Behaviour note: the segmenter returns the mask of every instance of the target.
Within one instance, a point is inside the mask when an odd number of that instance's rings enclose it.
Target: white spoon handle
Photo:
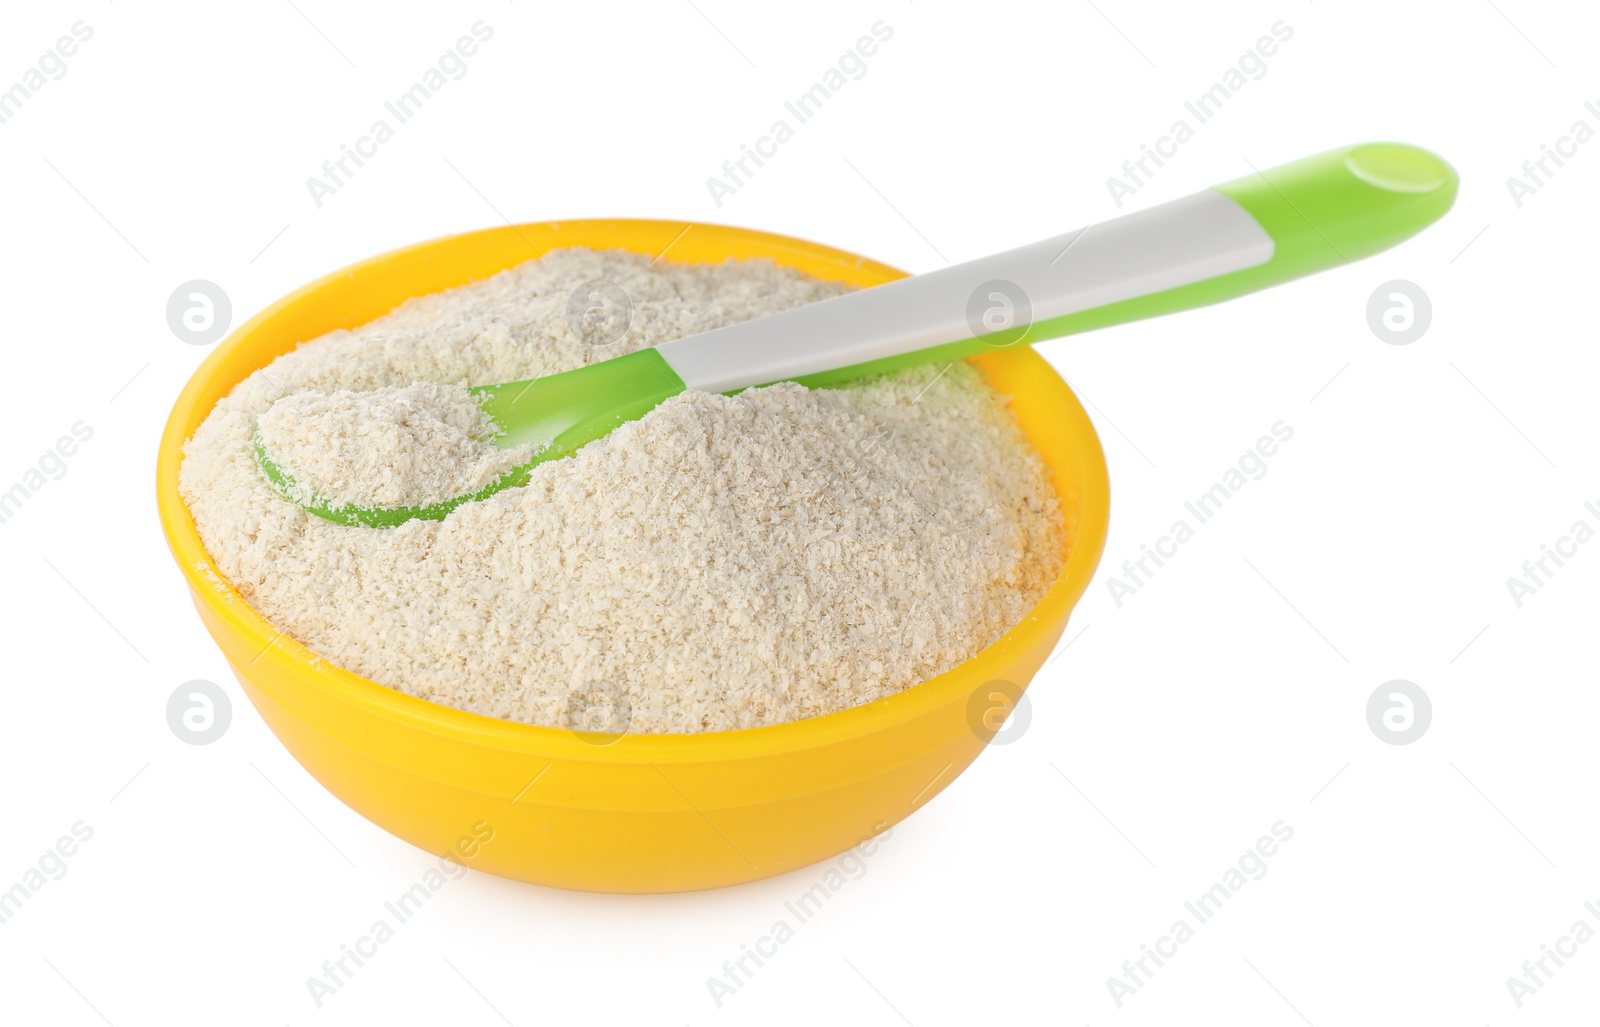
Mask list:
[[[664,344],[657,351],[689,388],[721,393],[791,378],[813,385],[930,360],[954,359],[990,348],[1025,343],[1213,303],[1368,256],[1411,236],[1449,210],[1458,182],[1450,166],[1429,152],[1401,144],[1377,143],[1334,150],[1221,185],[1197,194],[1013,250]]]

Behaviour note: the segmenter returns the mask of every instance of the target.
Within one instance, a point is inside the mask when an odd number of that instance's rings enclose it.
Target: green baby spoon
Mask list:
[[[1229,182],[1196,194],[1010,251],[681,339],[567,372],[527,381],[475,387],[472,391],[502,433],[492,441],[501,448],[536,443],[536,456],[473,493],[426,506],[383,508],[339,506],[297,485],[292,469],[277,465],[258,443],[254,454],[262,470],[285,498],[322,517],[347,525],[388,527],[414,519],[441,519],[458,506],[526,483],[533,465],[565,456],[687,389],[727,393],[788,380],[814,387],[1205,306],[1376,254],[1416,234],[1450,210],[1459,180],[1451,165],[1428,151],[1399,143],[1370,143],[1334,150]]]

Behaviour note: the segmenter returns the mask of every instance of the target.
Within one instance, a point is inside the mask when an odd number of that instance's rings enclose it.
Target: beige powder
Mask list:
[[[244,381],[217,406],[186,446],[180,487],[218,570],[274,625],[343,667],[415,696],[496,717],[545,725],[679,733],[787,722],[879,699],[949,669],[992,642],[1021,619],[1059,573],[1065,552],[1060,512],[1043,466],[982,374],[964,363],[918,369],[825,391],[784,384],[729,397],[687,392],[567,458],[536,466],[529,484],[461,507],[443,521],[414,521],[393,529],[346,528],[306,513],[279,497],[252,459],[255,423],[278,399],[359,391],[511,381],[561,370],[837,294],[842,288],[759,260],[688,266],[617,252],[564,249],[467,287],[411,301],[368,325],[308,342]],[[567,296],[597,278],[621,286],[633,304],[629,330],[609,346],[566,319]]]
[[[533,445],[502,449],[490,443],[498,429],[465,386],[422,383],[359,392],[343,389],[331,393],[297,392],[280,399],[258,417],[256,439],[273,463],[292,474],[299,503],[320,497],[333,507],[383,508],[430,505],[478,491],[506,472],[533,459]]]

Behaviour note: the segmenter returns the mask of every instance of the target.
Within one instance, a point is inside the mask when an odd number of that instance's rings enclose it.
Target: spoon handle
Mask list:
[[[1372,143],[1334,150],[1229,182],[1193,195],[1016,249],[660,345],[656,351],[689,388],[722,393],[789,379],[813,386],[935,361],[943,361],[1220,302],[1375,254],[1409,238],[1444,214],[1454,201],[1459,178],[1449,164],[1426,150],[1397,143]]]

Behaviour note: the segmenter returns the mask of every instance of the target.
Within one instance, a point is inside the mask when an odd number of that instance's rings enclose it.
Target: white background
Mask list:
[[[1600,544],[1588,545],[1518,609],[1505,582],[1600,501],[1593,252],[1600,141],[1586,145],[1518,208],[1505,182],[1600,100],[1593,8],[1525,0],[1458,3],[981,3],[476,3],[431,9],[312,0],[148,5],[9,5],[0,32],[0,85],[12,82],[80,18],[95,34],[0,132],[6,325],[0,488],[9,487],[77,420],[95,436],[1,531],[6,653],[0,888],[9,887],[80,819],[94,836],[0,932],[0,1019],[20,1023],[956,1024],[960,1023],[1569,1024],[1600,999],[1600,943],[1584,946],[1519,1010],[1505,985],[1600,899],[1594,627]],[[1377,258],[1223,306],[1041,346],[1092,407],[1110,461],[1115,503],[1106,560],[1068,628],[1066,648],[1032,684],[1032,723],[894,832],[851,883],[720,1010],[705,984],[822,875],[823,867],[716,893],[635,899],[563,893],[472,874],[451,885],[319,1010],[304,984],[433,861],[353,814],[306,775],[265,730],[197,621],[159,533],[152,488],[156,441],[171,400],[208,350],[175,339],[163,310],[178,283],[209,278],[231,295],[235,324],[308,279],[400,244],[504,222],[615,215],[727,222],[817,239],[920,272],[1062,232],[1118,212],[1105,183],[1280,19],[1294,37],[1123,209],[1139,208],[1339,144],[1388,137],[1432,147],[1461,171],[1457,208],[1427,234]],[[1226,509],[1120,609],[1105,582],[1280,418],[1295,436]],[[479,18],[495,30],[468,68],[318,210],[304,185]],[[895,34],[846,87],[719,210],[704,184],[880,18]],[[1119,1009],[1107,985],[1278,820],[1295,833],[1254,880]],[[167,728],[167,696],[195,677],[222,683],[235,702],[232,728],[214,745],[189,746]],[[1415,281],[1432,298],[1433,323],[1418,343],[1388,346],[1367,327],[1367,297],[1389,279]],[[1418,742],[1386,745],[1366,723],[1368,695],[1399,677],[1432,697],[1433,723]]]

